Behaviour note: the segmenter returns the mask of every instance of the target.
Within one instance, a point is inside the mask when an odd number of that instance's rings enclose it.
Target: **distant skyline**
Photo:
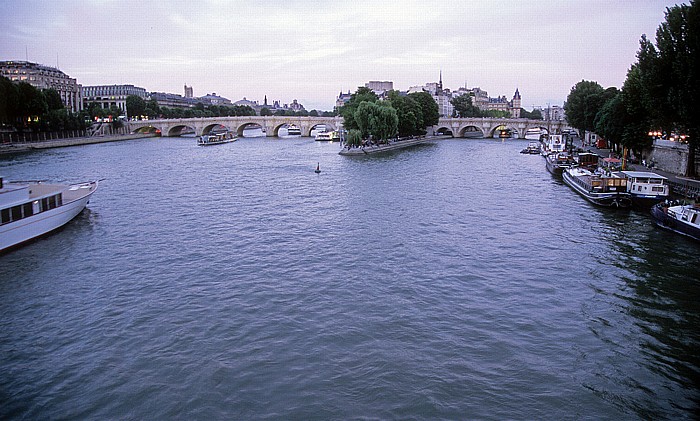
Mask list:
[[[0,3],[0,60],[26,60],[57,67],[83,85],[132,84],[153,91],[184,94],[184,85],[193,87],[195,97],[215,93],[234,101],[242,99],[288,103],[296,99],[308,109],[331,110],[340,91],[353,91],[371,80],[389,80],[399,90],[438,81],[441,70],[444,88],[479,87],[494,97],[503,95],[511,99],[517,87],[523,98],[522,108],[563,104],[572,86],[583,79],[596,81],[605,88],[613,86],[620,88],[631,65],[635,62],[642,33],[654,41],[656,29],[664,21],[666,8],[683,2],[668,1],[544,0],[517,2],[508,0],[443,2],[421,1],[349,1],[271,0],[263,2],[212,0],[189,1],[71,0],[46,2],[41,0],[5,0]]]

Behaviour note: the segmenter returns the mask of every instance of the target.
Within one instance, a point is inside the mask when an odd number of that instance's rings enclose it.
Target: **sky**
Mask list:
[[[192,86],[196,97],[214,93],[234,101],[242,99],[287,103],[297,100],[308,109],[331,110],[340,91],[353,91],[371,80],[392,81],[397,91],[439,80],[441,71],[444,88],[479,87],[493,97],[505,95],[509,100],[518,88],[524,109],[563,104],[572,87],[581,80],[595,81],[604,87],[621,87],[631,66],[635,61],[642,33],[654,40],[656,29],[664,21],[666,8],[681,3],[657,0],[566,0],[396,1],[271,0],[263,1],[187,0],[0,0],[0,60],[25,60],[56,67],[83,85],[131,84],[153,91],[184,94],[184,85]]]

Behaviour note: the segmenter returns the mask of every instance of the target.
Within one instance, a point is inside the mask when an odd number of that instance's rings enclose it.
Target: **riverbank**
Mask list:
[[[0,155],[27,152],[32,150],[65,147],[119,141],[155,137],[153,134],[128,134],[126,135],[94,136],[90,137],[81,137],[57,139],[44,141],[16,143],[0,144]]]
[[[360,156],[387,151],[400,149],[426,143],[440,139],[440,137],[434,136],[429,136],[427,137],[423,137],[412,139],[392,141],[386,144],[366,146],[348,148],[347,146],[339,152],[340,155],[349,156]]]

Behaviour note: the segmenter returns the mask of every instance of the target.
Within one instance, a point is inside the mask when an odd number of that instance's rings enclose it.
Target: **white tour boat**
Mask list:
[[[203,135],[198,137],[197,142],[198,146],[204,146],[215,145],[233,142],[239,139],[230,132],[224,132],[222,133],[217,133],[209,135]]]
[[[340,141],[341,137],[339,132],[337,131],[328,131],[326,132],[320,132],[316,134],[315,140],[318,141]]]
[[[293,125],[289,125],[287,129],[287,135],[290,136],[301,136],[301,129],[297,126]]]
[[[98,186],[98,181],[94,181],[77,184],[52,184],[39,181],[23,182],[4,182],[0,176],[0,252],[21,244],[48,233],[66,224],[81,212],[86,206],[91,196],[96,190]]]

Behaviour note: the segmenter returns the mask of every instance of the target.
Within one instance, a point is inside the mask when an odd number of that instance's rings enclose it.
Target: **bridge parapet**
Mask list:
[[[160,130],[162,136],[166,137],[173,136],[178,136],[185,127],[192,129],[197,136],[207,133],[219,125],[226,127],[228,130],[236,132],[239,136],[243,136],[243,131],[246,127],[259,126],[263,129],[268,137],[278,136],[280,128],[285,125],[294,125],[300,128],[303,136],[309,136],[314,127],[322,125],[331,130],[337,130],[343,127],[343,117],[264,116],[235,116],[231,117],[213,117],[145,120],[128,121],[129,131],[133,132],[143,128],[150,127]]]
[[[443,130],[449,130],[456,137],[465,137],[465,133],[471,128],[482,132],[484,138],[493,138],[497,129],[501,127],[518,132],[519,139],[524,139],[528,130],[538,128],[542,128],[551,133],[558,133],[569,127],[567,121],[550,121],[514,118],[502,118],[477,117],[473,118],[440,118],[438,124],[432,127],[434,133]]]

